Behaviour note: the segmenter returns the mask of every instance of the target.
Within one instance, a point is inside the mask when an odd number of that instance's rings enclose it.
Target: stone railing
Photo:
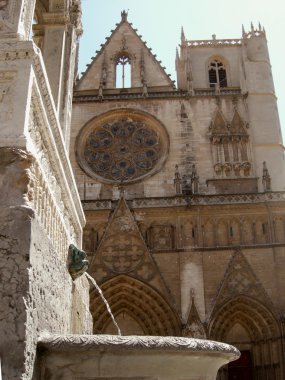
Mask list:
[[[285,202],[285,192],[269,192],[267,193],[244,194],[222,195],[203,195],[181,196],[154,198],[142,198],[130,200],[127,201],[130,208],[134,209],[139,208],[153,208],[157,207],[161,208],[193,206],[198,205],[211,205],[254,204],[268,202]],[[92,210],[110,210],[115,208],[117,204],[117,201],[107,200],[96,200],[92,201],[82,201],[83,209],[87,211]]]
[[[236,87],[230,88],[220,88],[219,93],[215,92],[215,88],[200,88],[194,89],[193,94],[190,95],[186,92],[177,90],[172,91],[149,92],[147,99],[165,98],[169,98],[194,97],[201,97],[222,96],[241,95],[241,89]],[[141,99],[145,99],[142,92],[132,93],[126,93],[106,94],[102,99],[97,93],[91,94],[81,94],[79,90],[74,96],[73,100],[75,103],[90,102],[101,102],[105,100],[112,101],[120,100]]]
[[[222,47],[241,46],[242,42],[242,40],[240,39],[218,39],[214,38],[211,40],[190,40],[186,41],[188,47],[194,48],[199,47]]]

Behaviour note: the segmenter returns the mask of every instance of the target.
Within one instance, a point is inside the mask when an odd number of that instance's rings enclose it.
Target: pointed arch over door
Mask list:
[[[104,283],[101,287],[104,295],[107,300],[114,315],[122,325],[122,335],[129,335],[135,333],[140,335],[177,336],[181,335],[181,323],[176,313],[164,298],[158,292],[148,285],[129,276],[123,275],[119,275]],[[90,296],[90,308],[93,318],[93,330],[94,334],[103,333],[112,333],[111,319],[103,302],[95,291],[91,291]],[[127,319],[131,324],[124,323],[123,319]]]
[[[245,352],[250,357],[252,362],[250,371],[252,379],[274,379],[279,380],[283,379],[283,360],[280,355],[281,349],[281,334],[280,327],[276,318],[270,310],[260,302],[249,297],[242,295],[234,298],[226,302],[214,310],[209,325],[209,338],[214,340],[221,341],[235,345],[240,351]],[[228,369],[224,368],[220,372],[218,379],[230,378],[228,374]],[[243,377],[236,377],[237,380],[241,380]]]

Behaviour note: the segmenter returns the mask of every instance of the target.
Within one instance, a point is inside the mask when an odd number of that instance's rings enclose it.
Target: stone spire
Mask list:
[[[184,46],[186,45],[186,39],[183,27],[181,27],[181,45]]]

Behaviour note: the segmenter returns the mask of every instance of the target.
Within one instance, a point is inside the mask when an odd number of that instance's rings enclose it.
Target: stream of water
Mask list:
[[[89,275],[89,274],[85,272],[85,276],[90,280],[96,289],[104,303],[108,312],[112,319],[113,323],[115,326],[117,330],[118,335],[122,336],[121,331],[117,323],[111,310],[108,302],[104,296],[102,291],[100,287],[98,285],[94,278]]]

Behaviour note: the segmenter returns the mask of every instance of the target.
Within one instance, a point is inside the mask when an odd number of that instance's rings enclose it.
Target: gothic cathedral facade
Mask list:
[[[84,232],[83,247],[89,255],[91,275],[99,282],[124,333],[144,335],[180,335],[224,341],[237,346],[242,352],[241,360],[221,371],[219,379],[283,379],[282,333],[285,301],[281,290],[284,286],[284,242],[285,223],[284,194],[285,176],[284,155],[265,33],[260,26],[243,33],[241,39],[188,41],[182,31],[180,46],[176,56],[177,88],[155,56],[128,20],[128,15],[122,11],[121,19],[76,84],[74,94],[70,146],[70,157],[87,221]],[[93,291],[90,301],[94,333],[116,333],[101,298]]]
[[[0,315],[0,355],[3,379],[53,379],[52,374],[41,372],[37,347],[38,337],[45,332],[57,334],[116,334],[105,305],[94,289],[89,291],[88,280],[83,276],[73,281],[67,270],[69,245],[82,246],[89,259],[89,273],[98,281],[124,335],[183,336],[229,342],[241,351],[241,358],[219,371],[218,380],[283,380],[285,376],[285,169],[283,146],[265,31],[261,26],[242,32],[242,38],[235,39],[187,40],[183,31],[176,57],[177,86],[129,20],[126,12],[122,11],[120,21],[80,78],[77,74],[78,41],[82,32],[80,0],[1,0],[0,5],[0,233],[1,296]]]

